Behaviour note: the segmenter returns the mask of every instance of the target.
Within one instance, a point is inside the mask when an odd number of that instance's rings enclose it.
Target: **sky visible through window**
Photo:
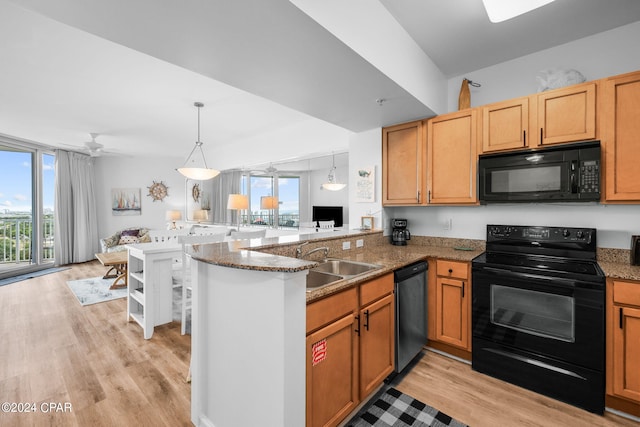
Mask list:
[[[283,176],[278,178],[278,188],[279,210],[279,214],[299,214],[299,187],[300,181],[299,177],[287,177]],[[261,176],[251,176],[251,191],[250,210],[254,213],[258,213],[261,211],[260,206],[260,198],[263,196],[273,195],[272,184],[272,178]],[[244,191],[246,194],[246,186]]]
[[[32,152],[5,151],[0,147],[0,213],[6,214],[31,212],[33,204],[32,181]],[[45,213],[51,213],[54,209],[54,155],[43,155],[43,205]]]

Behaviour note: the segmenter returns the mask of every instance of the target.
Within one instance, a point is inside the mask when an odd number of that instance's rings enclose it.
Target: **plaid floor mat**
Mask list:
[[[367,427],[371,426],[380,427],[403,427],[407,426],[416,427],[466,427],[466,425],[461,423],[447,415],[393,388],[390,388],[385,391],[372,403],[360,411],[351,421],[347,426],[354,427]]]

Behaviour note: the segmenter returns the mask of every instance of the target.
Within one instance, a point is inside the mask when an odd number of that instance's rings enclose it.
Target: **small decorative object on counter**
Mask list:
[[[374,217],[370,216],[364,216],[362,217],[361,218],[361,230],[372,230],[374,226]]]

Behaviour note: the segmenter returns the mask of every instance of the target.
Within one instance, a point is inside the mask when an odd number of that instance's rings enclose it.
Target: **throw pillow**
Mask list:
[[[126,236],[140,237],[139,236],[139,229],[126,229],[128,230],[123,230],[121,233],[121,237]]]
[[[122,235],[119,242],[119,245],[123,245],[130,244],[138,243],[138,238],[137,236],[133,237],[135,236]]]

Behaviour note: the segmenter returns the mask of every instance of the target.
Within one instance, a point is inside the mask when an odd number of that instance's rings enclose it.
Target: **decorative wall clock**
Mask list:
[[[148,196],[152,197],[154,202],[157,200],[162,201],[168,194],[168,188],[162,181],[158,182],[153,181],[152,185],[148,187],[149,191]]]

